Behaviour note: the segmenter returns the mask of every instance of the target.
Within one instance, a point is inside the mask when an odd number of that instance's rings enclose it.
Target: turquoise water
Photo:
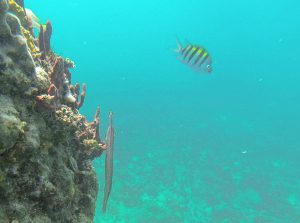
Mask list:
[[[45,22],[49,18],[53,25],[52,47],[57,52],[75,61],[77,67],[72,73],[73,82],[87,83],[87,98],[81,111],[92,121],[97,105],[101,105],[101,118],[102,138],[106,130],[109,110],[113,110],[116,130],[114,183],[106,215],[101,214],[104,179],[104,157],[94,161],[99,181],[99,192],[95,222],[164,222],[168,223],[185,222],[232,222],[293,223],[300,222],[300,173],[299,168],[300,146],[299,134],[300,130],[300,45],[299,16],[300,4],[297,0],[233,1],[229,3],[220,0],[204,1],[189,0],[115,1],[44,0],[24,2]],[[212,55],[214,72],[210,75],[199,74],[178,61],[172,49],[176,48],[176,35],[184,42],[188,41],[204,46]]]

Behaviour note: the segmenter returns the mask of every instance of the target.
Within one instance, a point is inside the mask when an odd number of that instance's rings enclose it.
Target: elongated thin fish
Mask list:
[[[174,50],[179,54],[179,59],[190,67],[197,71],[207,73],[211,73],[212,71],[212,60],[210,55],[205,48],[202,47],[197,45],[191,44],[184,46],[177,40],[178,50]]]
[[[109,126],[106,135],[106,149],[105,168],[105,187],[103,201],[102,212],[105,213],[109,196],[111,191],[112,186],[113,166],[113,160],[114,140],[114,129],[112,121],[112,117],[113,115],[111,111],[109,114]]]

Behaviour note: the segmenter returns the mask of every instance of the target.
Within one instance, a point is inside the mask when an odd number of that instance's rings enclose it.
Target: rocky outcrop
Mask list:
[[[96,176],[91,163],[93,159],[101,155],[104,147],[99,137],[99,124],[96,113],[95,121],[90,123],[77,111],[78,105],[70,105],[68,101],[64,101],[62,96],[55,98],[58,93],[50,94],[49,89],[51,82],[50,75],[56,60],[63,61],[52,52],[47,58],[32,57],[25,34],[28,34],[17,16],[8,12],[9,5],[7,0],[1,0],[0,5],[0,223],[34,223],[61,222],[84,223],[93,221],[98,186]],[[64,84],[68,85],[58,94],[73,93],[77,103],[79,91],[72,91],[67,65],[60,75],[68,74],[62,77]],[[85,88],[82,103],[85,96]]]

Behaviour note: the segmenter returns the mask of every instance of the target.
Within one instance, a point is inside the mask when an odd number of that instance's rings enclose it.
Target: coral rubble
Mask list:
[[[92,222],[95,209],[95,203],[98,190],[96,175],[91,163],[93,159],[100,156],[105,148],[105,144],[100,140],[99,119],[100,109],[98,108],[93,122],[89,122],[77,111],[83,105],[86,94],[86,85],[83,83],[81,95],[79,83],[72,85],[70,68],[74,68],[74,63],[69,59],[65,59],[52,52],[50,46],[50,40],[52,33],[52,24],[48,21],[44,29],[43,25],[37,41],[34,37],[24,11],[24,1],[0,0],[0,7],[0,144],[0,222]]]

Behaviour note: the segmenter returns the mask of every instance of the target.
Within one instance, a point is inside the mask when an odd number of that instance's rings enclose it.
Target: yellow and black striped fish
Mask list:
[[[179,55],[179,58],[182,62],[186,64],[195,70],[200,72],[207,73],[211,73],[212,71],[212,60],[210,55],[205,48],[202,47],[197,45],[192,44],[188,44],[184,47],[177,39],[178,50],[177,48],[176,51]]]

